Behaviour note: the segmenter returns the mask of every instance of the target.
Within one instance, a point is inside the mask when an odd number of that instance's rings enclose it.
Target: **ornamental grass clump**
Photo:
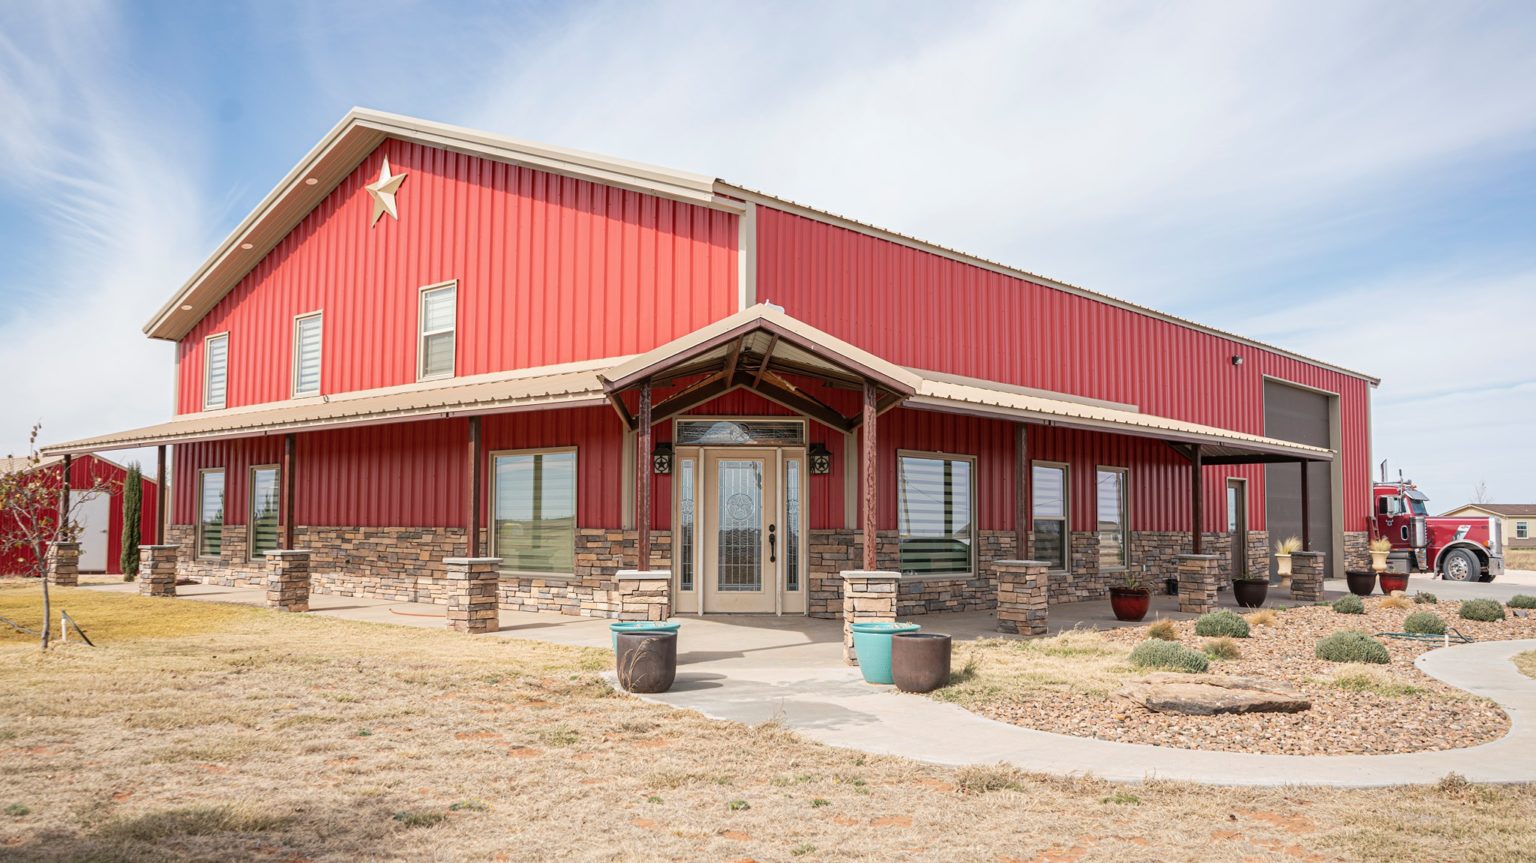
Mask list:
[[[1416,593],[1413,598],[1414,603],[1419,604],[1438,604],[1438,599],[1435,594],[1421,591]]]
[[[1208,670],[1209,662],[1206,656],[1201,653],[1174,642],[1150,639],[1138,645],[1130,654],[1130,662],[1135,666],[1142,668],[1153,668],[1190,673],[1202,673]]]
[[[1522,609],[1536,609],[1536,596],[1520,594],[1513,597],[1506,603],[1509,608]]]
[[[1397,609],[1399,610],[1411,607],[1411,603],[1402,591],[1395,591],[1390,595],[1383,598],[1380,603],[1381,608]]]
[[[1203,648],[1203,652],[1212,659],[1221,660],[1234,660],[1241,657],[1241,650],[1233,639],[1226,637],[1212,639],[1206,642]]]
[[[1205,637],[1225,637],[1248,638],[1250,634],[1249,623],[1239,615],[1229,610],[1222,610],[1204,615],[1197,620],[1195,631],[1197,635]]]
[[[1262,609],[1261,610],[1244,615],[1244,619],[1252,626],[1273,626],[1278,624],[1278,615],[1273,609]]]
[[[1433,612],[1422,611],[1407,615],[1403,625],[1404,632],[1411,634],[1419,634],[1442,635],[1446,633],[1447,626],[1443,618]]]
[[[1464,619],[1487,622],[1502,621],[1507,617],[1502,605],[1496,601],[1488,599],[1473,599],[1462,602],[1459,611],[1459,616]]]
[[[1172,621],[1166,620],[1160,620],[1148,626],[1147,633],[1148,638],[1165,641],[1178,641],[1177,631]]]
[[[1335,613],[1346,614],[1364,614],[1365,610],[1363,602],[1358,596],[1348,595],[1334,601],[1331,606]]]
[[[1389,655],[1385,645],[1365,633],[1356,631],[1340,631],[1319,640],[1316,647],[1316,657],[1329,662],[1352,663],[1385,664],[1389,662]]]

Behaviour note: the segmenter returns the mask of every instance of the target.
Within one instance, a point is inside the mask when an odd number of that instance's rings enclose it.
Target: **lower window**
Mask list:
[[[1048,564],[1051,570],[1066,570],[1068,562],[1067,514],[1068,510],[1068,468],[1064,465],[1036,463],[1032,470],[1032,516],[1035,549],[1033,557]]]
[[[263,466],[251,468],[250,491],[250,525],[249,552],[251,560],[263,560],[266,552],[278,549],[279,519],[279,483],[278,468],[274,466]]]
[[[222,533],[225,509],[224,504],[225,474],[222,469],[200,471],[198,499],[197,554],[202,557],[219,557],[222,550]]]
[[[1127,528],[1126,487],[1126,471],[1122,469],[1112,469],[1100,468],[1097,473],[1097,526],[1099,542],[1099,563],[1101,569],[1123,569],[1129,564],[1126,548]]]
[[[576,453],[571,450],[493,454],[493,555],[500,558],[505,569],[533,573],[569,574],[573,572],[576,502]]]
[[[901,571],[916,574],[958,574],[971,572],[973,567],[973,523],[972,462],[970,458],[900,454],[898,458],[897,496],[900,563]]]

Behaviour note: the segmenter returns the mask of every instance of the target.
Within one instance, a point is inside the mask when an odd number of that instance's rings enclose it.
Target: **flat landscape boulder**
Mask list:
[[[1222,675],[1159,672],[1126,684],[1116,695],[1155,712],[1191,715],[1268,712],[1296,713],[1309,709],[1312,701],[1302,692],[1281,682],[1259,678]]]

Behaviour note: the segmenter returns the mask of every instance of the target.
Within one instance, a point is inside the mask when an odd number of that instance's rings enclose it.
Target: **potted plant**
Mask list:
[[[1151,591],[1135,573],[1127,572],[1119,586],[1113,586],[1109,588],[1111,606],[1117,620],[1132,622],[1143,620],[1149,609]]]
[[[1289,588],[1291,580],[1292,566],[1291,554],[1301,550],[1303,545],[1299,537],[1292,536],[1283,540],[1276,545],[1275,554],[1277,573],[1280,577],[1280,587]]]
[[[1383,573],[1387,568],[1387,561],[1392,548],[1390,540],[1385,537],[1379,537],[1370,541],[1368,548],[1371,559],[1371,569],[1377,573]]]
[[[1267,597],[1267,593],[1270,583],[1267,577],[1250,573],[1233,579],[1233,585],[1234,597],[1240,606],[1248,608],[1257,608],[1263,605]]]

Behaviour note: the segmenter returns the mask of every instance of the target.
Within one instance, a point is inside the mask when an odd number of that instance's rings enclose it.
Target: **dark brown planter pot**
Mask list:
[[[1408,587],[1408,574],[1383,572],[1379,576],[1380,587],[1383,594],[1388,595],[1396,591],[1406,591]]]
[[[677,662],[677,632],[644,631],[631,633],[619,633],[617,637],[616,668],[619,684],[624,690],[634,693],[665,693],[675,682]]]
[[[1234,597],[1240,606],[1248,608],[1257,608],[1262,606],[1266,599],[1268,590],[1270,585],[1268,579],[1258,580],[1240,580],[1233,580]]]
[[[892,634],[892,677],[895,685],[900,691],[918,693],[930,692],[946,684],[950,676],[951,664],[951,636],[943,634],[922,632],[909,632]]]
[[[1363,597],[1371,595],[1375,589],[1377,577],[1376,573],[1369,571],[1346,571],[1346,578],[1348,588],[1352,594]]]
[[[1134,590],[1119,588],[1111,588],[1109,592],[1112,609],[1117,619],[1122,621],[1135,622],[1142,620],[1149,610],[1151,593],[1148,589]]]

